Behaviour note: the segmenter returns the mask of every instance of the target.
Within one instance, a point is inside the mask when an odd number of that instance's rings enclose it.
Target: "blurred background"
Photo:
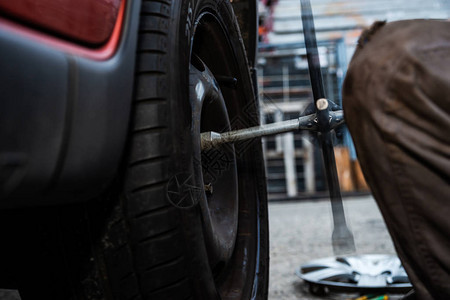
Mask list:
[[[263,139],[268,182],[269,205],[270,249],[271,250],[269,300],[285,299],[350,299],[356,295],[331,294],[319,297],[309,294],[308,287],[294,273],[299,266],[314,259],[334,256],[331,243],[332,219],[320,150],[310,132],[296,132]],[[262,122],[269,123],[298,117],[312,100],[300,11],[300,0],[260,0],[258,71],[259,96]],[[408,19],[448,19],[450,15],[450,0],[311,0],[316,30],[325,92],[329,100],[341,105],[341,88],[349,62],[355,49],[357,41],[362,30],[378,20],[394,21]],[[356,254],[395,254],[395,250],[381,215],[362,174],[350,136],[345,127],[336,131],[335,142],[335,152],[338,172],[347,220],[355,238]],[[400,299],[402,295],[389,295],[389,299]]]
[[[259,10],[260,16],[258,70],[262,121],[266,123],[296,118],[312,100],[300,12],[300,0],[260,0]],[[450,15],[450,0],[346,0],[342,1],[328,0],[311,0],[313,11],[325,92],[329,100],[341,105],[341,88],[348,64],[355,49],[357,40],[362,30],[378,20],[394,21],[406,19],[424,18],[433,19],[448,19]],[[264,142],[268,180],[269,200],[299,199],[325,196],[326,187],[319,150],[315,145],[308,132],[298,132],[266,138]],[[341,187],[345,196],[369,192],[361,172],[351,139],[344,127],[336,133],[335,151]]]

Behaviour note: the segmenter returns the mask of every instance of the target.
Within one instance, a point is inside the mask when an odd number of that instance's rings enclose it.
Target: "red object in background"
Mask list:
[[[278,0],[259,0],[260,7],[264,7],[264,13],[260,12],[259,21],[258,37],[260,42],[269,43],[267,35],[272,31],[273,27],[273,14],[275,6],[278,4]]]
[[[100,46],[106,43],[112,34],[119,12],[121,0],[0,0],[0,9],[3,14],[20,22],[23,22],[29,26],[43,29],[48,32],[52,32],[72,40],[78,41],[91,46]]]

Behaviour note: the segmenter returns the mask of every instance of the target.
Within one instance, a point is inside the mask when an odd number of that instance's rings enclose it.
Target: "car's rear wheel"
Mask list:
[[[267,202],[263,161],[260,141],[256,140],[201,152],[200,147],[200,131],[222,131],[256,125],[258,121],[258,107],[238,27],[229,1],[211,0],[173,1],[167,0],[142,1],[136,72],[134,106],[126,160],[115,185],[102,197],[85,205],[41,210],[36,213],[16,212],[23,231],[32,235],[27,239],[12,237],[21,249],[12,255],[17,258],[10,267],[24,299],[166,299],[263,299],[267,297],[268,255]],[[31,243],[38,248],[28,252],[23,246]]]
[[[177,299],[191,295],[196,299],[211,299],[220,298],[237,299],[264,298],[267,291],[268,254],[267,239],[267,211],[261,149],[258,141],[201,152],[199,135],[201,131],[213,130],[220,131],[255,125],[258,121],[258,112],[245,54],[232,8],[228,1],[201,0],[174,2],[170,5],[154,1],[144,2],[142,16],[138,58],[134,129],[130,151],[131,158],[126,177],[126,189],[129,224],[129,229],[137,238],[131,242],[131,252],[148,258],[134,262],[140,267],[136,274],[138,285],[144,288],[144,294],[150,298]],[[155,32],[155,11],[170,13],[167,33]],[[155,70],[150,55],[157,55],[163,66]],[[160,47],[147,41],[161,41]]]

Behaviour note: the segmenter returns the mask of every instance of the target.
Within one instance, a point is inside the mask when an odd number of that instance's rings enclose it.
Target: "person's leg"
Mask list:
[[[450,22],[412,20],[386,24],[364,34],[360,40],[360,44],[350,64],[343,88],[343,102],[346,121],[355,143],[358,156],[365,176],[383,215],[399,256],[415,288],[418,299],[450,299]]]

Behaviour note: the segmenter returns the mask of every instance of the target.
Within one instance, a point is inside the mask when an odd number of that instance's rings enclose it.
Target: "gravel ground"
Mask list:
[[[271,256],[269,296],[269,300],[285,300],[302,299],[306,300],[329,299],[348,299],[351,295],[339,295],[335,294],[324,297],[317,297],[310,295],[304,283],[294,273],[296,268],[314,259],[334,256],[331,243],[332,223],[331,206],[329,201],[315,201],[288,203],[269,203],[270,251]],[[344,200],[344,206],[349,227],[353,233],[356,246],[356,254],[396,254],[393,245],[375,201],[371,196]],[[391,295],[390,299],[397,299],[401,296]]]

